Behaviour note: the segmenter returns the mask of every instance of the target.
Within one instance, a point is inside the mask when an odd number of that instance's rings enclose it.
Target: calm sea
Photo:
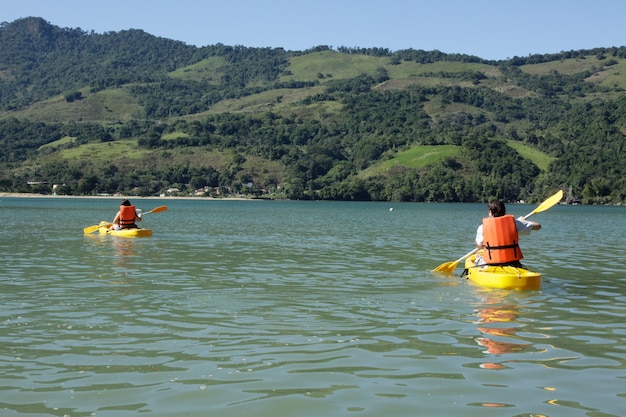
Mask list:
[[[290,202],[148,199],[130,199],[144,211],[166,204],[170,210],[144,216],[143,226],[153,229],[154,237],[134,240],[83,234],[83,228],[114,217],[119,199],[1,197],[0,202],[0,416],[220,416],[280,417],[285,416],[387,416],[512,416],[625,416],[626,408],[626,207],[557,206],[534,217],[544,228],[522,239],[526,265],[544,274],[543,289],[526,293],[480,289],[460,277],[461,267],[450,277],[430,272],[441,263],[456,260],[473,248],[473,234],[487,208],[483,205],[384,203]],[[535,205],[511,205],[508,211],[517,216],[530,213]]]

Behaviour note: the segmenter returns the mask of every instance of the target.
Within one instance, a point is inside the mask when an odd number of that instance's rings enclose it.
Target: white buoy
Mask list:
[[[390,212],[394,210],[394,208],[392,207],[390,208],[389,209]]]

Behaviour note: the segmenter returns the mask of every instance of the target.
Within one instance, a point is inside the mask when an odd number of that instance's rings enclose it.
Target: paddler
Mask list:
[[[136,222],[141,222],[141,214],[138,214],[136,210],[134,205],[132,205],[128,199],[124,199],[120,205],[120,209],[117,213],[114,219],[110,228],[116,230],[131,228],[137,228]]]
[[[537,230],[541,229],[541,225],[537,222],[526,220],[523,216],[516,219],[511,215],[506,215],[506,209],[504,203],[496,199],[489,202],[488,207],[488,217],[483,219],[482,224],[477,228],[475,242],[478,247],[482,249],[482,254],[477,255],[475,262],[478,265],[490,264],[491,265],[500,265],[504,264],[508,265],[521,266],[520,261],[523,257],[521,250],[518,244],[518,239],[519,235],[529,235],[532,230]]]

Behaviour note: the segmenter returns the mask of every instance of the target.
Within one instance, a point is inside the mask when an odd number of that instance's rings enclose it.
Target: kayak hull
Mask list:
[[[124,237],[134,237],[132,238],[148,237],[152,236],[152,229],[146,229],[132,228],[117,230],[112,230],[108,228],[110,224],[106,223],[98,228],[99,233],[113,236]]]
[[[466,259],[465,263],[468,279],[474,283],[480,286],[499,289],[514,290],[539,290],[541,287],[541,281],[542,275],[524,268],[509,266],[494,266],[490,265],[480,266],[476,266],[474,262],[476,255],[473,255]]]

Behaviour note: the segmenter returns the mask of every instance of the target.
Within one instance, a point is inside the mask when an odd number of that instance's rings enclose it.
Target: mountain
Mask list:
[[[540,201],[558,189],[571,190],[570,198],[591,204],[619,204],[626,201],[624,146],[626,127],[626,47],[609,47],[491,61],[472,56],[411,49],[392,52],[383,48],[356,48],[319,46],[305,51],[287,51],[281,48],[251,48],[218,44],[200,48],[135,30],[99,34],[55,26],[41,18],[31,17],[0,24],[0,191],[34,192],[82,195],[98,194],[157,195],[174,190],[184,194],[211,195],[233,193],[276,198],[474,202],[496,197],[509,201]]]

